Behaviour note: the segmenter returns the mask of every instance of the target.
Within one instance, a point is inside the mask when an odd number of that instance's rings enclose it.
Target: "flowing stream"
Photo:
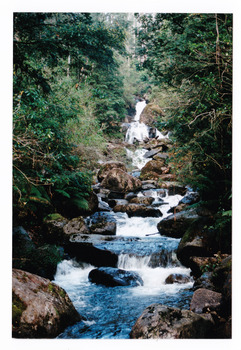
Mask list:
[[[139,217],[128,217],[126,213],[112,213],[117,222],[117,231],[116,236],[121,238],[121,242],[116,240],[105,243],[105,248],[114,251],[118,254],[118,268],[137,272],[143,280],[143,286],[131,287],[108,287],[91,283],[88,279],[88,274],[95,267],[85,263],[78,263],[73,260],[64,260],[58,266],[54,282],[64,288],[78,311],[86,319],[68,328],[57,338],[116,339],[128,339],[132,327],[145,308],[154,302],[180,308],[188,308],[192,294],[192,282],[180,284],[166,284],[165,280],[171,274],[181,274],[190,277],[190,270],[180,265],[175,253],[180,240],[163,236],[157,233],[157,223],[167,216],[170,208],[176,206],[183,196],[177,195],[168,195],[168,191],[154,189],[148,191],[148,195],[154,198],[153,204],[160,210],[163,216],[158,218],[154,217],[143,218]],[[136,115],[127,132],[126,137],[127,142],[132,143],[136,139],[140,141],[148,135],[148,127],[139,121],[140,114],[147,103],[143,101],[136,104]],[[132,158],[134,166],[140,168],[145,165],[146,160],[143,156],[146,150],[140,150],[136,153],[132,152],[127,155]],[[145,191],[140,191],[137,196],[143,196]],[[158,131],[157,135],[164,136]]]

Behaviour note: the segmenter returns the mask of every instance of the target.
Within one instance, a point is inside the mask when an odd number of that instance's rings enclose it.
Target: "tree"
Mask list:
[[[200,192],[203,200],[212,199],[217,199],[220,206],[225,209],[230,208],[231,181],[231,165],[232,139],[231,135],[232,91],[232,16],[227,14],[158,14],[138,16],[142,26],[138,29],[139,47],[139,53],[142,57],[141,65],[151,72],[160,86],[168,86],[178,92],[182,99],[175,111],[173,109],[165,127],[172,130],[176,143],[176,161],[186,159],[186,168],[182,166],[182,174],[187,182],[191,182]],[[190,163],[192,172],[190,177]]]

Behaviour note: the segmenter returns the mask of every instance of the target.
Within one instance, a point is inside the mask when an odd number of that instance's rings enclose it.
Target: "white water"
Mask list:
[[[140,171],[150,159],[146,158],[144,158],[144,154],[148,151],[145,149],[138,149],[134,151],[130,150],[126,148],[127,157],[132,160],[132,163],[133,167],[138,168]]]
[[[141,101],[136,104],[136,113],[134,117],[135,122],[136,121],[139,121],[140,117],[142,112],[146,106],[146,101],[144,100],[145,101]]]

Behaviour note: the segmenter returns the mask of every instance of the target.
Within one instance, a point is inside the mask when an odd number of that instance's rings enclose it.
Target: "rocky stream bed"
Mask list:
[[[202,338],[231,338],[231,255],[221,254],[216,246],[214,238],[205,229],[213,220],[212,212],[202,207],[192,205],[199,202],[199,194],[186,185],[178,183],[168,160],[168,152],[172,145],[170,137],[138,121],[146,104],[143,100],[137,104],[137,112],[131,124],[125,126],[127,129],[126,138],[122,145],[132,166],[131,172],[123,162],[109,161],[100,165],[91,201],[92,211],[90,215],[67,218],[62,213],[48,216],[43,223],[45,241],[63,248],[63,258],[54,271],[49,274],[44,271],[38,273],[42,276],[18,269],[13,270],[13,337],[24,338],[76,338],[99,339]],[[21,242],[28,249],[35,249],[27,232],[22,228],[14,228],[14,247]],[[137,143],[138,147],[132,147],[133,143]],[[207,267],[211,265],[213,269],[209,271]]]

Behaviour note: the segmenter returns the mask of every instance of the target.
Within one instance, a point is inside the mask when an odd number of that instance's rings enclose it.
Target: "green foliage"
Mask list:
[[[141,24],[138,30],[139,44],[138,54],[142,57],[140,61],[142,66],[150,71],[155,78],[159,91],[163,88],[170,93],[170,103],[165,99],[161,107],[165,110],[166,116],[160,120],[158,127],[165,128],[172,131],[172,136],[175,141],[175,147],[171,160],[176,164],[180,179],[198,189],[203,200],[216,198],[227,211],[231,207],[229,198],[231,192],[232,132],[231,126],[232,100],[232,16],[227,14],[156,14],[154,18],[152,15],[139,16]],[[176,94],[176,99],[172,94]]]
[[[54,207],[61,199],[74,202],[77,207],[87,209],[88,205],[87,199],[90,194],[91,173],[87,170],[93,168],[98,156],[97,150],[95,156],[90,151],[91,146],[96,150],[105,148],[104,136],[103,132],[116,133],[119,121],[124,118],[125,113],[122,84],[115,55],[116,51],[123,51],[125,35],[124,29],[120,26],[107,25],[105,21],[99,21],[86,13],[14,13],[14,45],[13,114],[13,180],[14,218],[35,221],[54,211]]]

